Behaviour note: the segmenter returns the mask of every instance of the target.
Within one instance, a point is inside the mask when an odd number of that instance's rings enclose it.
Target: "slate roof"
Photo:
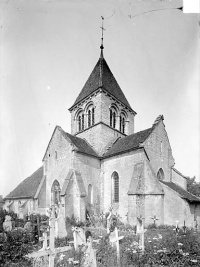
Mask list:
[[[32,175],[24,180],[11,192],[3,199],[7,199],[26,198],[34,198],[35,195],[39,185],[43,177],[43,167],[40,167],[39,169],[35,171]]]
[[[69,138],[72,143],[76,146],[78,152],[80,152],[93,156],[98,157],[98,155],[86,141],[86,140],[83,139],[72,135],[68,133],[63,131],[61,127],[60,128],[61,132],[62,131],[63,136]]]
[[[73,105],[69,110],[74,106],[94,92],[99,88],[101,87],[102,88],[112,95],[118,100],[122,102],[125,105],[132,110],[132,109],[121,89],[117,82],[108,65],[106,61],[103,57],[100,57],[100,58],[97,63],[89,77]]]
[[[136,149],[140,147],[140,144],[144,142],[153,130],[153,127],[147,129],[133,134],[122,138],[118,139],[117,140],[113,145],[103,156],[104,158],[109,157],[114,155],[123,153],[132,149]]]
[[[185,190],[176,184],[172,182],[159,181],[162,183],[166,185],[178,193],[181,197],[181,198],[185,199],[190,202],[200,202],[200,198],[199,198]]]

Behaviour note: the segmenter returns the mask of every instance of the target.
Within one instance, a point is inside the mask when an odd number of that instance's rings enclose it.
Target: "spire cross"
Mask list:
[[[104,48],[103,45],[103,31],[105,30],[103,26],[103,22],[104,18],[105,17],[101,16],[102,20],[102,26],[100,28],[102,29],[102,33],[101,44],[100,48],[103,49]]]

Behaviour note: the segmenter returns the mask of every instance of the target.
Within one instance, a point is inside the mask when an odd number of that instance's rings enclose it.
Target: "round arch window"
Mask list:
[[[158,180],[164,180],[165,177],[164,172],[162,168],[160,168],[157,173],[157,176]]]

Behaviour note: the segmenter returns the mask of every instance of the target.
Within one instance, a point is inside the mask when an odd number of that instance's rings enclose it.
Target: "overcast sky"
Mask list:
[[[1,11],[0,18],[0,73],[1,77],[0,90],[0,193],[4,196],[14,189],[21,181],[30,175],[42,165],[42,159],[51,136],[56,125],[60,125],[64,130],[70,133],[70,114],[68,110],[72,105],[94,67],[100,55],[101,21],[101,15],[105,16],[104,25],[104,56],[115,77],[133,109],[137,112],[135,128],[138,131],[151,127],[157,116],[163,114],[165,123],[177,169],[186,176],[195,176],[199,179],[200,126],[199,109],[199,51],[198,14],[183,14],[180,10],[169,9],[182,6],[182,1],[176,0],[140,0],[103,1],[87,0],[83,1],[53,0],[22,0],[8,1],[0,0]],[[155,9],[167,9],[136,16],[134,16]]]

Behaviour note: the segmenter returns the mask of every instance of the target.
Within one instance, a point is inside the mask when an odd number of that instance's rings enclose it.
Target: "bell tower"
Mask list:
[[[100,57],[93,70],[71,108],[69,110],[71,113],[71,134],[86,140],[101,157],[113,143],[117,139],[134,133],[134,119],[136,112],[131,107],[111,71],[104,57],[103,52],[104,47],[103,44],[103,16],[102,19],[102,32]]]

